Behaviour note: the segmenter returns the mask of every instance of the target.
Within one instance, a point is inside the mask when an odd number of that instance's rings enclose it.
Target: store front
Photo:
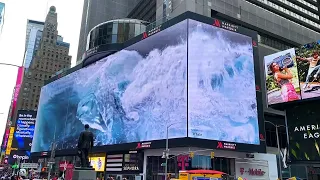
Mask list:
[[[189,157],[189,155],[180,155],[176,156],[170,155],[168,161],[168,173],[173,177],[178,178],[179,172],[181,170],[197,170],[201,169],[212,170],[216,170],[225,172],[229,174],[233,174],[234,164],[234,159],[230,158],[218,157],[211,159],[211,156],[201,155],[196,155],[192,158]],[[164,180],[165,170],[165,159],[160,156],[147,156],[147,164],[146,179],[155,180]]]
[[[242,168],[244,170],[243,173],[246,171],[254,171],[254,173],[250,173],[249,176],[260,178],[266,177],[266,179],[270,179],[277,178],[277,167],[275,155],[269,154],[251,153],[228,151],[220,150],[212,150],[197,148],[186,148],[174,148],[170,149],[170,155],[168,161],[168,172],[172,178],[178,178],[179,172],[181,170],[215,170],[224,172],[230,175],[231,179],[239,177]],[[150,149],[144,151],[144,169],[143,174],[145,179],[152,180],[165,180],[165,160],[162,156],[164,149]],[[214,151],[214,158],[211,158],[211,154]],[[262,172],[263,170],[262,176],[259,174],[260,168]],[[192,151],[193,157],[189,157]],[[246,164],[247,161],[251,163]],[[245,164],[238,164],[242,162]]]
[[[106,180],[112,178],[115,180],[124,180],[122,179],[131,180],[142,180],[143,164],[143,160],[144,156],[142,151],[127,151],[129,152],[115,154],[111,154],[106,156],[106,165],[105,178]]]

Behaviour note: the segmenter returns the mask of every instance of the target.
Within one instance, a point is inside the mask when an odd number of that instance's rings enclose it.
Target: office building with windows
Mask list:
[[[18,100],[18,110],[37,110],[38,106],[39,99],[41,87],[43,86],[45,80],[47,80],[56,72],[62,69],[66,68],[70,68],[71,62],[71,56],[69,56],[69,48],[70,44],[63,41],[62,37],[58,35],[57,26],[57,15],[55,7],[51,7],[44,24],[43,31],[37,31],[29,26],[27,26],[27,31],[30,27],[30,32],[27,35],[28,42],[27,46],[26,57],[29,57],[25,62],[28,68],[24,75],[23,84],[21,88]]]
[[[86,50],[87,38],[90,31],[92,29],[96,26],[107,21],[112,20],[124,18],[127,16],[140,0],[129,0],[131,1],[125,0],[118,1],[110,0],[84,0],[84,4],[81,24],[79,40],[77,56],[77,62],[81,61],[82,57]]]
[[[27,20],[26,36],[25,47],[25,48],[27,51],[30,35],[33,39],[34,38],[37,31],[42,31],[44,27],[44,22],[37,21],[33,20]],[[36,40],[32,39],[31,41],[35,41]]]
[[[29,34],[28,41],[28,43],[26,45],[26,50],[24,60],[24,66],[26,71],[24,72],[27,72],[30,65],[32,61],[32,60],[36,54],[39,47],[42,35],[42,31],[36,28],[33,29],[32,28]]]
[[[1,34],[3,27],[4,23],[5,9],[5,4],[1,2],[0,3],[0,34]]]

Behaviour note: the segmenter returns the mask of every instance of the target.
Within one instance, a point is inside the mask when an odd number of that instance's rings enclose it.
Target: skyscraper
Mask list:
[[[41,30],[38,28],[33,28],[29,33],[26,38],[28,39],[28,41],[26,45],[26,50],[24,58],[24,66],[26,70],[25,72],[28,72],[28,69],[32,61],[32,60],[35,56],[39,47],[42,35],[42,31],[43,27]]]
[[[0,35],[1,33],[3,28],[4,22],[5,8],[5,4],[0,2]]]
[[[30,30],[29,37],[29,43],[31,40],[31,38],[36,40],[34,42],[28,44],[27,48],[33,49],[33,51],[27,51],[26,55],[30,54],[35,56],[30,61],[26,61],[26,65],[28,65],[28,70],[24,76],[23,85],[20,92],[18,104],[18,109],[29,110],[37,110],[41,87],[43,86],[45,80],[49,79],[54,73],[60,70],[65,68],[69,68],[71,64],[71,56],[69,56],[69,43],[63,42],[63,38],[58,35],[57,26],[57,17],[56,8],[52,6],[46,18],[44,25],[43,31],[36,30]],[[30,27],[28,25],[27,29]]]
[[[39,30],[40,31],[42,31],[44,27],[44,22],[37,21],[33,20],[28,20],[27,23],[26,34],[25,49],[27,50],[28,45],[30,36],[35,37],[35,33]],[[33,34],[30,33],[33,32]],[[35,40],[30,40],[33,41]]]

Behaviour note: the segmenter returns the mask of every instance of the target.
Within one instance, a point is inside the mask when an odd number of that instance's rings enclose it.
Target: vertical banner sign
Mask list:
[[[3,139],[2,149],[5,149],[6,147],[10,132],[10,128],[6,128],[5,132],[4,141]]]
[[[12,127],[11,126],[9,136],[7,144],[6,153],[6,155],[10,155],[11,151],[12,142],[13,138],[14,130],[16,128]]]
[[[12,142],[12,147],[19,149],[17,150],[30,151],[31,149],[32,141],[34,133],[35,127],[36,116],[37,112],[35,111],[18,110],[17,120],[16,122],[16,126]]]
[[[11,120],[13,116],[14,116],[16,108],[18,98],[22,82],[23,78],[24,67],[19,67],[18,72],[16,83],[14,94],[13,103],[12,101],[12,105]]]
[[[8,117],[6,126],[7,128],[7,129],[5,136],[3,140],[2,148],[5,149],[6,149],[8,141],[7,131],[9,131],[9,129],[11,125],[12,119],[15,113],[17,102],[21,86],[23,78],[24,68],[25,67],[19,67],[17,76],[16,83],[14,90],[11,104]]]

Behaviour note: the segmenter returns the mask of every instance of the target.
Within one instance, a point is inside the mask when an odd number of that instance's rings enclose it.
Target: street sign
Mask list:
[[[166,163],[161,163],[161,166],[166,166]]]
[[[24,169],[37,169],[38,168],[38,164],[36,163],[21,163],[21,168]]]

